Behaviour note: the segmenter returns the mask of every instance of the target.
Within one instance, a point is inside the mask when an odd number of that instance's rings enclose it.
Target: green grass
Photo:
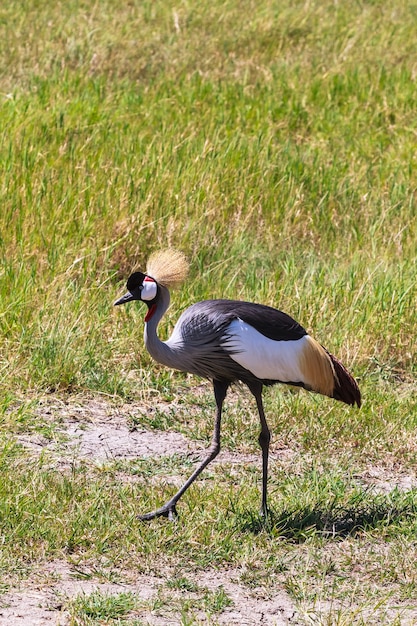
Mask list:
[[[76,597],[73,601],[71,608],[72,612],[78,617],[94,620],[106,620],[112,620],[124,616],[132,610],[135,606],[135,600],[130,593],[121,593],[117,595],[106,595],[98,592],[87,595],[83,594]]]
[[[53,559],[120,566],[163,576],[166,567],[174,568],[177,587],[165,587],[154,600],[164,609],[175,591],[175,619],[198,624],[203,611],[214,623],[234,599],[192,581],[207,566],[222,572],[235,567],[243,589],[286,590],[305,624],[366,624],[374,614],[378,623],[402,624],[415,592],[415,489],[401,489],[402,477],[415,477],[416,382],[416,106],[414,42],[417,6],[414,2],[249,2],[113,2],[11,0],[0,8],[0,477],[1,588],[10,588]],[[170,482],[188,476],[193,460],[185,456],[110,462],[101,467],[86,461],[59,469],[46,452],[38,458],[19,444],[23,437],[42,436],[51,442],[63,440],[65,405],[98,396],[113,408],[133,403],[123,414],[131,427],[179,431],[198,444],[209,444],[215,407],[208,388],[192,390],[197,381],[153,364],[142,343],[143,308],[132,306],[122,310],[111,307],[132,268],[143,267],[151,250],[169,246],[181,248],[191,260],[190,278],[184,288],[172,294],[172,306],[159,330],[166,337],[180,311],[199,299],[217,297],[240,298],[267,303],[289,312],[350,368],[359,380],[365,403],[359,412],[320,398],[273,389],[264,395],[277,453],[271,460],[271,517],[266,525],[258,518],[259,464],[224,462],[209,468],[180,504],[180,523],[140,525],[134,514],[160,504],[174,488]],[[228,454],[258,453],[256,412],[243,390],[230,398],[223,425],[223,445]],[[99,598],[104,613],[91,615],[94,597],[72,605],[74,623],[129,620]],[[47,408],[58,397],[64,410]],[[154,410],[137,412],[138,403]]]

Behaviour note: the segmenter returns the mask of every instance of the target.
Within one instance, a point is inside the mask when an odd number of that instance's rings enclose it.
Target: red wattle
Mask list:
[[[156,309],[156,304],[153,304],[148,310],[148,311],[145,317],[145,322],[147,322],[150,320],[154,313]]]

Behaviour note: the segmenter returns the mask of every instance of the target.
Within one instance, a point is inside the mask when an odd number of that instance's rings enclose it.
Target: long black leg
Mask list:
[[[248,384],[249,389],[255,397],[261,424],[261,431],[259,437],[259,442],[262,452],[262,491],[261,514],[266,517],[268,513],[267,502],[267,492],[268,470],[269,450],[271,435],[267,424],[263,406],[262,395],[262,384],[256,382]]]
[[[175,495],[160,508],[152,512],[139,516],[139,520],[147,521],[157,517],[163,516],[173,520],[177,515],[176,504],[181,497],[189,487],[204,469],[218,454],[220,450],[220,433],[222,409],[223,403],[230,383],[213,380],[214,392],[217,408],[216,418],[212,441],[210,448],[206,457]]]

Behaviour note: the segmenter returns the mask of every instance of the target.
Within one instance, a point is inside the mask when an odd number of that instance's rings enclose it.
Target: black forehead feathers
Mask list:
[[[145,274],[141,272],[133,272],[129,277],[126,284],[128,291],[133,292],[131,291],[135,289],[138,287],[143,283],[145,276]]]

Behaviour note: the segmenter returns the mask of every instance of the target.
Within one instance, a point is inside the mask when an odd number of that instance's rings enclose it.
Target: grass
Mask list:
[[[84,594],[78,596],[73,600],[71,609],[74,614],[80,617],[95,620],[112,620],[124,616],[132,610],[135,606],[135,600],[130,593],[121,593],[116,596],[107,595],[96,592],[89,595]]]
[[[113,2],[12,0],[0,8],[0,464],[1,589],[11,589],[53,559],[146,572],[173,572],[174,587],[166,586],[154,598],[164,612],[175,591],[175,619],[194,624],[207,614],[213,625],[234,599],[222,585],[213,590],[195,581],[207,567],[219,577],[234,567],[240,588],[272,595],[277,588],[289,595],[301,622],[318,624],[405,623],[415,594],[416,332],[416,111],[414,34],[417,4],[401,2],[268,2]],[[153,364],[142,343],[143,309],[132,306],[121,311],[111,308],[133,266],[143,267],[152,249],[176,245],[190,257],[191,271],[187,285],[172,295],[172,306],[159,330],[166,337],[180,311],[202,298],[225,297],[262,301],[289,312],[348,365],[360,382],[365,404],[359,412],[307,394],[267,390],[265,402],[277,449],[290,453],[271,458],[271,514],[266,525],[257,516],[260,470],[243,456],[258,451],[256,413],[243,390],[230,396],[222,435],[225,452],[242,460],[211,465],[181,503],[180,523],[140,525],[134,514],[160,504],[172,490],[171,482],[189,475],[192,459],[178,455],[170,459],[107,462],[103,467],[81,460],[64,469],[56,466],[46,452],[38,458],[19,443],[24,437],[40,436],[53,443],[64,438],[65,407],[76,399],[82,406],[95,396],[107,401],[110,412],[131,403],[124,414],[130,427],[178,431],[204,446],[210,440],[214,408],[209,387]],[[71,609],[74,622],[147,620],[153,609],[127,593],[121,612],[143,606],[137,617],[113,613],[118,599],[96,596],[75,600]],[[96,599],[102,614],[88,614]]]

